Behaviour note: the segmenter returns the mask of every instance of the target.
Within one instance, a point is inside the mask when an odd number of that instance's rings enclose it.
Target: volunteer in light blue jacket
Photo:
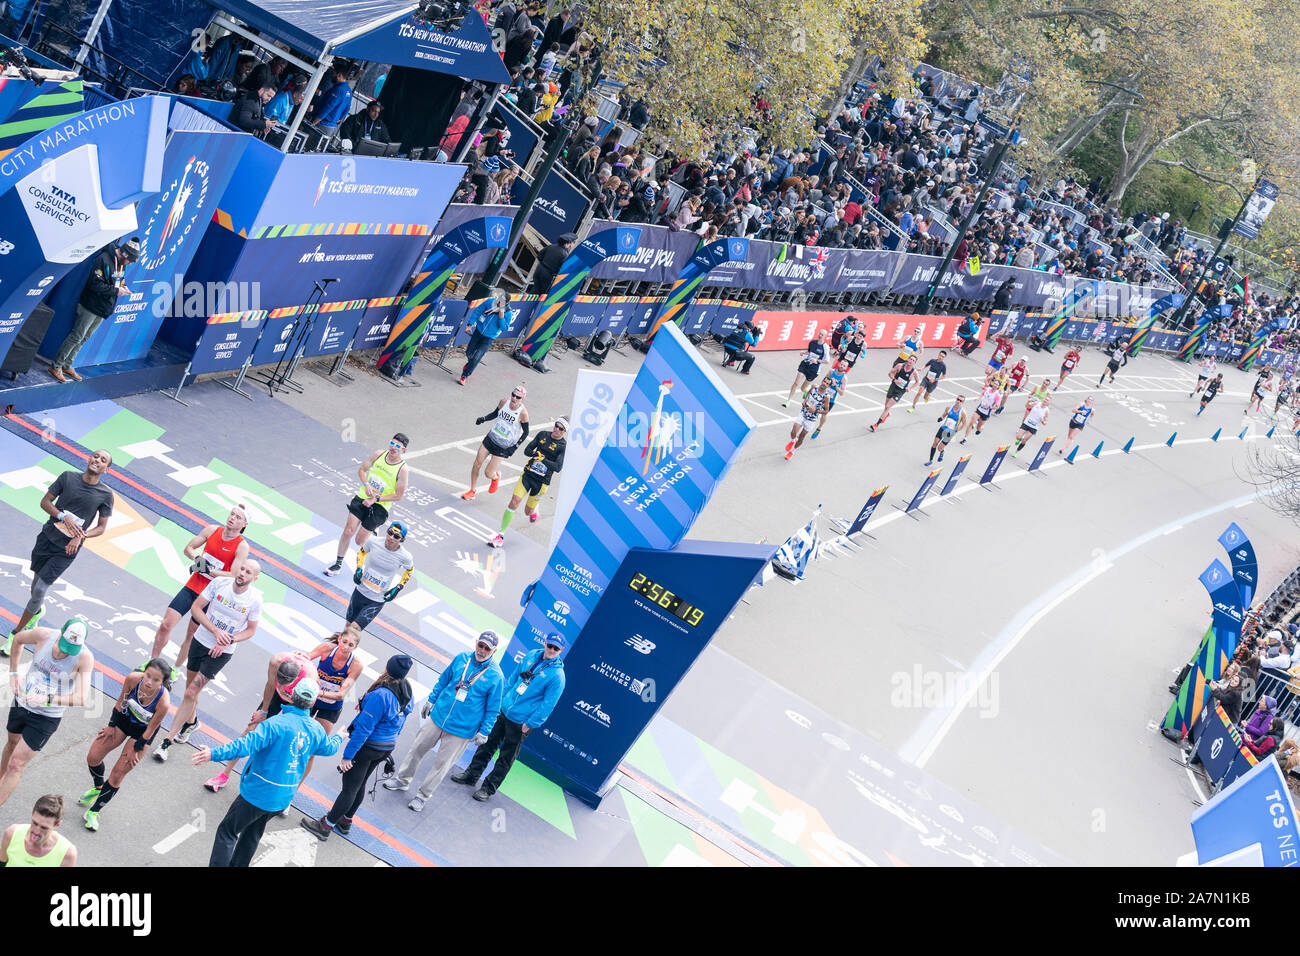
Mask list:
[[[413,745],[395,775],[382,783],[386,789],[402,792],[408,789],[423,758],[436,744],[438,749],[432,766],[408,806],[412,811],[420,811],[472,739],[477,744],[485,743],[500,710],[504,677],[492,657],[500,641],[495,631],[487,630],[479,635],[474,653],[462,652],[441,673],[421,711],[424,721]]]
[[[565,682],[563,663],[558,657],[565,647],[564,637],[557,633],[548,634],[543,649],[527,653],[505,684],[502,695],[501,710],[485,743],[478,747],[467,770],[451,777],[454,782],[470,785],[476,784],[494,755],[500,749],[500,754],[492,771],[474,795],[475,800],[486,801],[499,789],[516,758],[524,737],[545,722],[563,693]]]
[[[406,677],[413,665],[412,659],[405,655],[395,655],[387,661],[385,674],[378,678],[358,704],[359,713],[348,727],[349,737],[339,768],[343,773],[340,792],[329,811],[318,820],[303,819],[300,825],[324,842],[336,828],[345,835],[351,830],[353,817],[363,800],[366,782],[375,769],[388,761],[413,705],[413,691]]]
[[[337,734],[327,736],[321,725],[308,714],[320,694],[320,684],[312,677],[295,671],[277,675],[277,691],[284,703],[279,714],[261,722],[249,733],[218,748],[201,748],[192,760],[196,766],[211,760],[222,762],[240,757],[250,758],[241,777],[240,791],[217,829],[209,867],[248,867],[268,820],[288,808],[313,756],[336,754],[342,745],[342,737]]]
[[[510,328],[518,312],[510,307],[511,297],[509,293],[498,289],[493,296],[482,301],[469,313],[465,327],[471,331],[471,338],[466,347],[466,363],[462,370],[458,383],[464,385],[494,342]]]

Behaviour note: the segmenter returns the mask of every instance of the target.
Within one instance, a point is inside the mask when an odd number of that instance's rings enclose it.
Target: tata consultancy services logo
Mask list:
[[[568,626],[568,616],[571,612],[570,606],[565,602],[561,600],[554,601],[553,608],[545,611],[546,617],[564,627]]]
[[[647,474],[652,463],[657,465],[664,455],[672,452],[674,436],[677,430],[678,422],[670,413],[664,413],[663,409],[664,399],[673,386],[672,380],[665,380],[660,383],[657,404],[648,429],[645,444],[642,451],[642,457],[644,462],[642,474]]]
[[[584,700],[580,700],[574,704],[574,710],[606,728],[611,727],[611,716],[606,712],[602,710],[600,704],[593,704],[589,703]]]
[[[322,172],[322,176],[314,196],[313,203],[314,208],[324,192],[328,182],[328,173],[330,165],[327,162]]]
[[[210,165],[192,155],[178,178],[172,181],[157,202],[143,235],[141,260],[146,271],[156,269],[179,249],[187,239],[205,206],[210,177]]]

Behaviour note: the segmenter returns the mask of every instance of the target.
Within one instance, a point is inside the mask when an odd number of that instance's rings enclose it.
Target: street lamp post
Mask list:
[[[1181,326],[1191,306],[1192,300],[1204,279],[1206,273],[1212,264],[1220,255],[1235,228],[1243,217],[1252,196],[1264,177],[1261,171],[1254,184],[1244,198],[1236,214],[1229,225],[1223,232],[1218,245],[1213,253],[1207,257],[1192,284],[1184,287],[1186,294],[1183,302],[1172,319],[1172,327],[1176,329]]]

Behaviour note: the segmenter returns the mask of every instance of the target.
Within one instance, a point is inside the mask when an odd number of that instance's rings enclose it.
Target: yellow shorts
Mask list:
[[[527,510],[535,510],[540,500],[545,494],[549,484],[543,484],[536,494],[530,494],[521,477],[517,483],[511,495],[517,497],[526,498],[525,506]]]

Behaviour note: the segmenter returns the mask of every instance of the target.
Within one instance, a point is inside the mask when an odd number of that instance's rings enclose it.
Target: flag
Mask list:
[[[777,262],[783,262],[786,260],[788,248],[787,244],[783,243],[777,257]]]
[[[1242,284],[1241,284],[1243,295],[1243,305],[1248,309],[1250,304],[1249,281],[1248,275],[1243,277]]]
[[[787,539],[772,559],[771,566],[780,575],[792,580],[802,579],[809,561],[817,558],[820,549],[818,527],[817,527],[822,505],[819,505],[810,521]]]
[[[969,260],[969,275],[974,276],[980,272],[980,259],[976,256],[971,256]]]

